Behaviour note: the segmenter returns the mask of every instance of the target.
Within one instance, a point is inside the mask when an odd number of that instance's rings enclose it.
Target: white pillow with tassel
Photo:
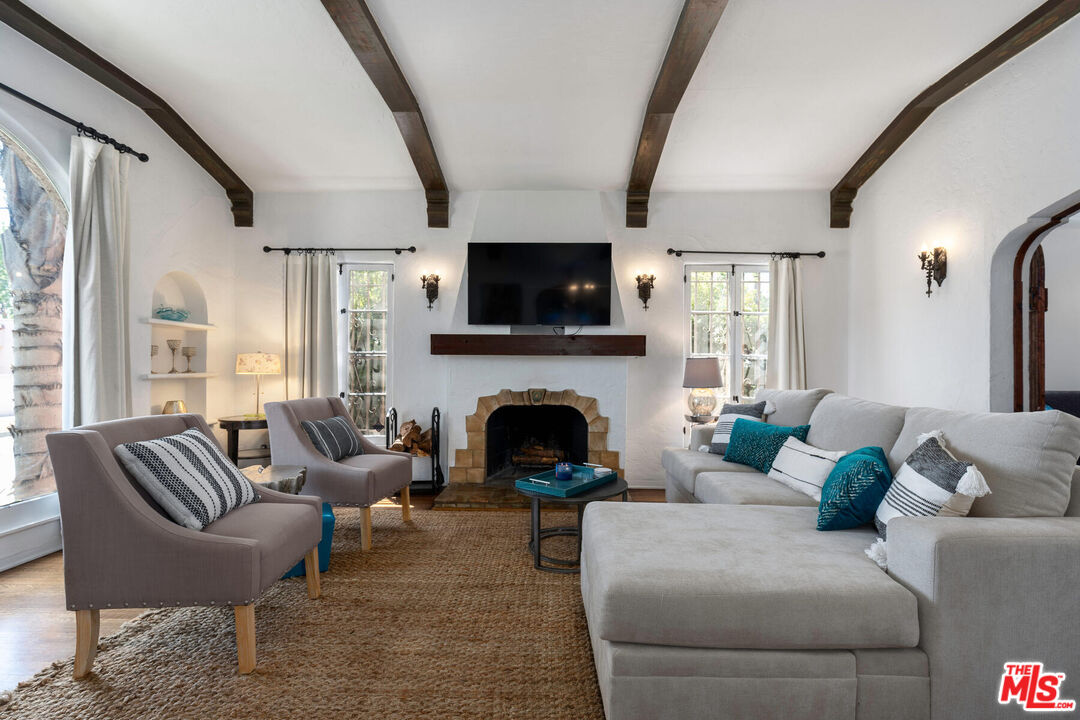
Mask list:
[[[886,557],[887,522],[898,516],[945,517],[963,517],[969,513],[974,499],[991,493],[983,476],[974,464],[959,460],[946,449],[943,431],[935,430],[918,436],[918,445],[901,466],[875,514],[875,524],[882,537],[866,551],[867,555],[883,568],[887,568]]]

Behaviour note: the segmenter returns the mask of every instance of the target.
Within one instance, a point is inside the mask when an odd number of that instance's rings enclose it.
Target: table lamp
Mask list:
[[[260,380],[262,375],[281,373],[281,365],[279,355],[260,352],[242,353],[237,355],[235,373],[239,375],[255,375],[256,381],[256,410],[254,414],[248,414],[247,417],[259,418],[264,417],[260,410],[261,397]]]
[[[686,359],[682,387],[692,389],[689,397],[688,404],[692,416],[711,416],[716,408],[717,400],[712,388],[723,387],[719,359],[715,357],[692,357]]]

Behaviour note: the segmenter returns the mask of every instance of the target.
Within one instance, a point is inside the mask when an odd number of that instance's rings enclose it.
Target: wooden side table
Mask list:
[[[244,430],[266,430],[268,426],[265,416],[255,417],[241,415],[224,417],[218,419],[219,426],[227,432],[227,456],[237,465],[240,459],[239,444],[239,431]],[[257,450],[255,451],[245,451],[244,459],[270,459],[269,450]]]

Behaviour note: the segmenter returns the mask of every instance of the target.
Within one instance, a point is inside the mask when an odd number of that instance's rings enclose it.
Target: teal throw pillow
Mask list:
[[[773,425],[740,418],[734,421],[724,459],[726,461],[747,465],[767,474],[771,468],[772,464],[788,437],[794,437],[799,440],[805,442],[810,426],[804,425],[793,427]]]
[[[817,527],[821,531],[849,529],[873,522],[877,510],[892,482],[893,478],[885,453],[881,447],[865,447],[848,454],[837,461],[822,489]]]

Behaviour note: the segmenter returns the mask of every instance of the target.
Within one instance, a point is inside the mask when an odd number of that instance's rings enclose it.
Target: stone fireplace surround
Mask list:
[[[487,453],[486,440],[488,419],[495,410],[504,406],[533,406],[548,405],[573,407],[581,412],[588,424],[588,462],[606,466],[623,475],[618,451],[608,451],[609,418],[599,414],[599,401],[593,397],[580,396],[572,389],[556,391],[544,389],[530,389],[523,391],[512,391],[504,388],[498,394],[478,397],[474,414],[466,416],[466,428],[467,448],[455,449],[453,466],[449,470],[450,483],[483,483],[487,476]]]

